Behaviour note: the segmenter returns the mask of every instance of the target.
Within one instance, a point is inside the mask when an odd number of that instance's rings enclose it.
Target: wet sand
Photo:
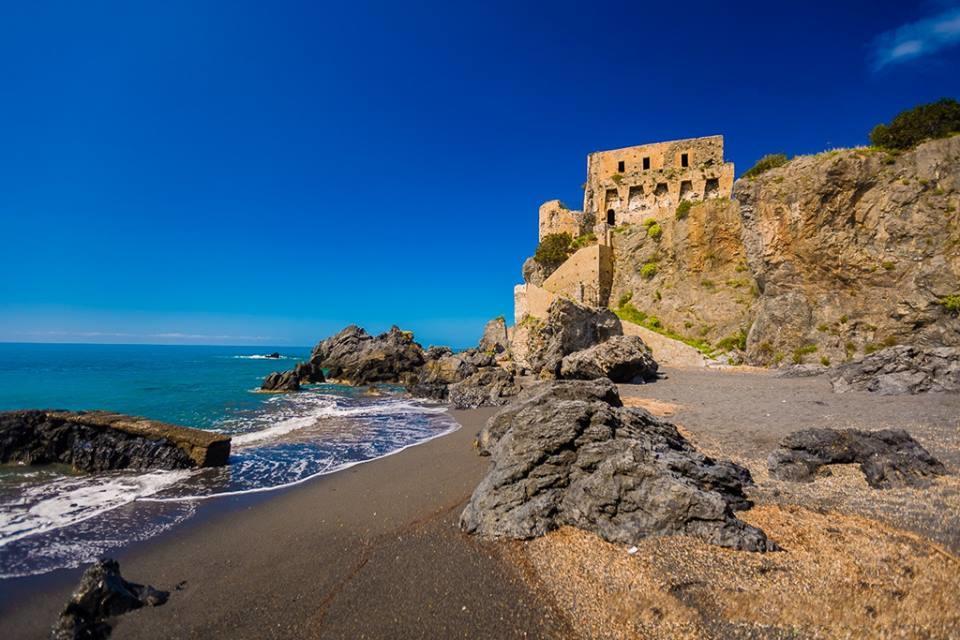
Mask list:
[[[388,457],[332,474],[284,491],[250,498],[226,498],[204,506],[190,522],[151,540],[114,553],[126,579],[173,591],[167,605],[134,611],[117,619],[112,638],[200,638],[563,638],[571,635],[562,619],[505,555],[506,547],[477,540],[459,532],[457,522],[461,508],[485,472],[490,459],[477,456],[471,441],[492,409],[451,413],[463,425],[460,430]],[[11,640],[44,638],[79,577],[79,569],[37,579],[16,579],[0,582],[0,616],[4,638]]]

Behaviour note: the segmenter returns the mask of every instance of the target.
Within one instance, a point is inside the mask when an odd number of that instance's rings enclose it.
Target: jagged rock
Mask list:
[[[829,369],[826,366],[817,364],[795,364],[784,366],[777,370],[775,377],[782,378],[794,378],[813,377],[821,375]]]
[[[530,405],[549,405],[556,402],[570,400],[600,401],[615,407],[623,406],[616,386],[609,379],[602,378],[588,381],[560,381],[542,382],[522,390],[510,403],[487,421],[478,436],[478,444],[481,455],[489,455],[493,447],[512,425],[517,414]]]
[[[619,383],[642,383],[656,380],[658,365],[652,356],[651,351],[639,336],[615,336],[599,344],[563,357],[560,369],[560,378],[587,380],[599,378],[606,378]]]
[[[542,286],[544,282],[550,274],[547,269],[532,257],[528,257],[524,262],[522,266],[522,277],[524,282],[538,286]]]
[[[271,353],[266,355],[265,357],[269,359],[279,359],[281,356],[279,352],[273,352]]]
[[[446,346],[430,346],[424,353],[424,357],[426,361],[437,360],[444,356],[450,355],[454,354],[451,348]]]
[[[506,429],[499,438],[488,438],[494,465],[474,492],[459,521],[464,531],[490,537],[531,538],[566,524],[594,532],[610,542],[632,544],[649,535],[689,534],[721,546],[761,552],[775,548],[762,531],[738,520],[732,511],[749,507],[743,487],[751,482],[749,471],[733,463],[715,461],[697,452],[670,423],[657,419],[645,411],[618,406],[619,398],[607,403],[613,385],[607,381],[574,382],[562,381],[527,390],[491,421]]]
[[[146,419],[100,411],[81,412],[25,410],[0,413],[0,463],[44,464],[57,463],[69,464],[79,471],[96,472],[124,469],[144,470],[155,469],[182,469],[200,466],[221,466],[227,464],[230,452],[230,438],[219,433],[183,427]]]
[[[620,320],[609,309],[594,309],[563,298],[558,298],[549,306],[547,318],[544,322],[533,325],[536,335],[527,338],[528,342],[537,345],[528,349],[526,357],[531,372],[546,378],[559,376],[562,359],[569,354],[591,347],[623,333]]]
[[[449,385],[461,381],[475,373],[479,369],[469,361],[469,355],[461,354],[451,354],[448,349],[448,354],[432,359],[428,358],[426,362],[420,370],[417,382],[408,388],[412,395],[437,400],[443,400],[447,398]]]
[[[810,429],[795,432],[786,437],[768,458],[768,468],[774,477],[784,480],[809,482],[813,480],[818,469],[823,465],[859,463],[869,485],[879,489],[907,486],[925,486],[933,476],[945,474],[945,468],[905,431],[889,429],[871,432],[857,430]]]
[[[327,369],[329,379],[359,386],[380,383],[414,384],[420,367],[425,362],[424,353],[419,344],[414,341],[412,333],[403,331],[394,326],[386,333],[373,337],[361,328],[351,325],[335,335],[320,342],[313,351],[309,363],[314,369]]]
[[[895,394],[915,394],[929,392],[960,391],[960,348],[951,347],[925,348],[904,345],[890,347],[852,362],[837,367],[831,377],[834,391],[840,393],[852,390],[869,391],[884,395]]]
[[[459,409],[475,408],[482,406],[500,406],[506,404],[510,398],[519,392],[519,387],[515,381],[514,376],[498,366],[482,368],[460,382],[448,385],[448,398],[453,407]]]
[[[261,386],[261,391],[276,392],[287,392],[300,390],[300,380],[295,370],[281,372],[273,372],[267,376]]]
[[[508,331],[504,317],[500,316],[491,320],[486,324],[480,341],[477,349],[482,352],[496,354],[502,353],[508,350],[509,346]]]
[[[169,592],[156,590],[152,587],[128,582],[121,576],[118,563],[111,559],[101,559],[85,571],[78,586],[60,615],[51,632],[51,640],[104,640],[110,636],[111,627],[106,620],[145,606],[161,606],[168,600]]]

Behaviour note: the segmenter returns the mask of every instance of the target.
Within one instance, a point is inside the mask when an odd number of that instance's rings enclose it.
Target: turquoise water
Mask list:
[[[78,566],[133,540],[144,540],[191,517],[199,502],[244,493],[271,491],[389,454],[448,432],[456,427],[442,406],[411,399],[396,388],[363,389],[329,384],[313,385],[296,394],[256,394],[264,377],[273,371],[291,369],[297,360],[309,356],[308,348],[190,346],[0,344],[0,410],[32,408],[105,409],[230,434],[233,440],[229,466],[203,470],[74,474],[61,466],[42,467],[0,466],[0,579]],[[281,352],[281,360],[263,358],[264,353]]]

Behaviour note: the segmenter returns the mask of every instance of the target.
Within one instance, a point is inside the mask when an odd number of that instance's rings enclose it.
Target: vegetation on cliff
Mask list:
[[[785,154],[779,153],[769,154],[764,156],[752,167],[745,172],[742,177],[750,179],[754,178],[772,169],[783,166],[789,162],[788,158]]]
[[[946,137],[960,132],[960,103],[953,99],[944,98],[935,102],[918,106],[900,113],[889,124],[879,124],[870,132],[870,141],[874,146],[891,149],[903,150],[912,148],[926,140]]]

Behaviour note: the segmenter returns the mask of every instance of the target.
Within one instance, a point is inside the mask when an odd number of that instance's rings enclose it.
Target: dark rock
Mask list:
[[[527,358],[531,371],[545,377],[557,377],[560,373],[561,364],[564,357],[572,353],[583,350],[623,334],[621,322],[609,309],[593,309],[563,298],[558,298],[549,306],[547,319],[538,329],[538,342],[543,347],[528,354]]]
[[[945,474],[945,468],[905,431],[889,429],[871,432],[857,430],[809,429],[790,434],[768,458],[768,468],[775,478],[792,481],[812,481],[818,469],[823,465],[859,463],[869,485],[879,489],[907,486],[925,486],[932,477]]]
[[[572,382],[562,380],[526,391],[490,421],[497,426],[487,428],[493,467],[474,492],[461,517],[461,527],[468,532],[490,537],[529,538],[541,535],[559,526],[570,525],[594,532],[610,542],[630,544],[650,535],[689,534],[721,546],[761,552],[775,548],[762,531],[738,520],[732,511],[752,506],[744,494],[744,486],[752,482],[748,470],[735,464],[715,461],[697,452],[678,432],[674,426],[643,411],[619,406],[619,397],[610,397],[614,388],[609,381]],[[494,431],[503,431],[499,438],[492,437]]]
[[[532,405],[549,405],[556,402],[570,400],[600,401],[615,407],[623,406],[616,386],[608,379],[601,378],[589,381],[560,381],[542,382],[522,390],[515,399],[488,420],[478,436],[479,447],[481,454],[489,455],[493,446],[513,424],[517,414]]]
[[[516,383],[513,375],[499,367],[485,367],[461,381],[448,386],[448,398],[453,407],[457,409],[475,408],[482,406],[500,406],[506,404],[510,398],[519,392],[519,387]]]
[[[128,582],[121,576],[118,563],[111,559],[101,559],[85,571],[79,584],[61,614],[51,633],[51,640],[101,640],[110,637],[111,629],[108,619],[145,606],[161,606],[168,600],[169,592],[156,590],[152,587]]]
[[[181,469],[202,466],[219,466],[227,464],[230,451],[230,438],[218,433],[183,427],[145,419],[100,411],[79,412],[27,410],[0,413],[0,463],[16,462],[26,464],[65,463],[80,471],[95,472],[123,469],[145,470],[152,469]]]
[[[272,353],[265,356],[265,357],[269,359],[279,359],[281,356],[279,352],[274,352]]]
[[[480,341],[477,349],[482,352],[494,354],[499,354],[508,350],[509,346],[509,340],[505,318],[501,316],[491,320],[486,324]]]
[[[424,357],[426,361],[437,360],[444,356],[450,355],[454,354],[451,348],[446,346],[430,346],[424,353]]]
[[[960,392],[960,348],[950,347],[927,348],[903,345],[890,347],[837,367],[831,376],[834,391],[840,393],[852,390],[869,391],[883,395],[896,394],[914,394],[930,392]]]
[[[436,400],[446,400],[448,393],[448,385],[461,381],[473,374],[479,369],[462,354],[453,354],[448,350],[448,354],[427,361],[420,370],[417,382],[407,389],[415,396],[428,398]]]
[[[276,392],[287,392],[300,390],[300,380],[295,370],[283,372],[273,372],[266,377],[261,387],[261,391]]]
[[[775,372],[775,377],[782,378],[794,378],[815,377],[821,375],[829,369],[823,365],[815,364],[793,364],[782,367]]]
[[[394,326],[386,333],[373,337],[359,327],[349,326],[337,334],[320,342],[313,351],[309,364],[315,369],[327,369],[327,378],[358,386],[379,383],[414,384],[418,376],[418,369],[425,363],[424,353],[420,345],[414,341],[412,333],[403,331]]]
[[[562,357],[559,377],[566,379],[592,380],[598,378],[608,378],[614,382],[623,383],[642,383],[656,380],[658,365],[653,358],[651,351],[639,336],[613,336],[607,340],[591,347]]]

